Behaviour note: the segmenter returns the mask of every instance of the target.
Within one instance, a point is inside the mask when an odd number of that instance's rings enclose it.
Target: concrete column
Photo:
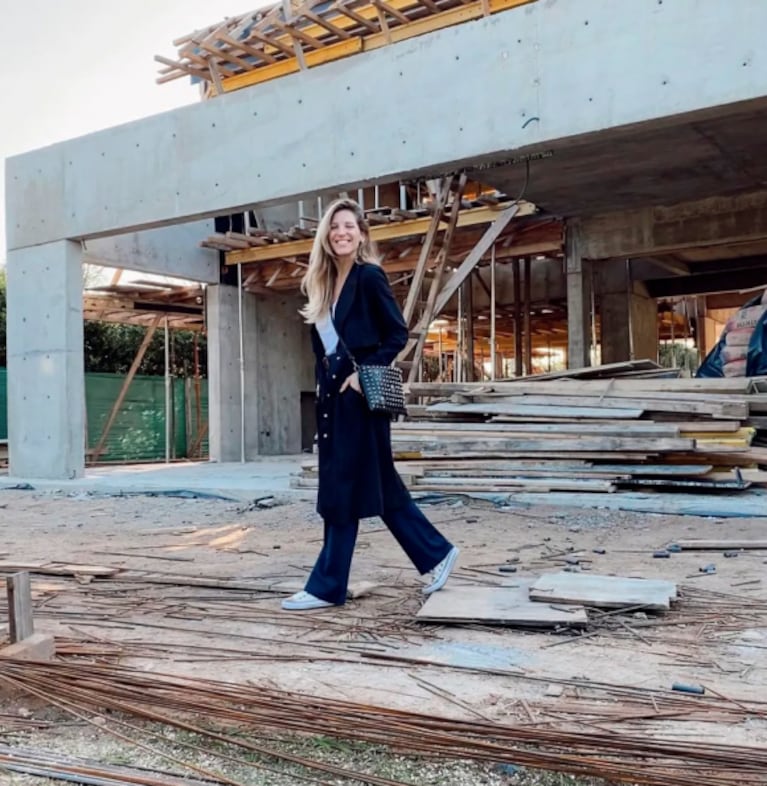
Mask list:
[[[211,461],[239,461],[241,457],[241,395],[239,349],[239,321],[237,287],[218,284],[207,287],[208,367],[208,389],[209,447]],[[252,296],[246,296],[243,304]]]
[[[567,284],[568,330],[568,369],[591,366],[591,264],[582,255],[581,227],[577,221],[568,221],[566,225],[565,240],[565,257]]]
[[[253,447],[259,455],[297,454],[301,452],[301,393],[314,391],[314,362],[308,329],[297,311],[306,300],[301,295],[276,293],[272,295],[253,295],[254,311],[249,311],[246,319],[247,339],[253,346],[253,362],[246,370],[246,406],[249,420],[254,416]]]
[[[82,252],[78,242],[60,241],[54,243],[9,251],[7,263],[8,302],[7,307],[8,403],[10,474],[17,477],[48,479],[80,478],[84,473],[85,407],[82,292]]]
[[[657,306],[655,300],[650,298],[643,283],[630,281],[630,272],[625,260],[617,259],[603,261],[596,267],[599,298],[601,358],[605,364],[637,359],[658,360],[658,335]]]
[[[297,454],[301,452],[301,393],[314,390],[313,363],[308,329],[297,312],[304,299],[294,295],[256,295],[243,292],[244,366],[244,449],[246,461],[261,455]],[[239,461],[241,457],[242,424],[239,321],[237,287],[216,285],[208,287],[209,439],[211,461]]]
[[[649,359],[657,362],[659,350],[658,316],[656,299],[650,297],[643,282],[633,282],[629,305],[631,316],[631,330],[633,354],[633,360]]]

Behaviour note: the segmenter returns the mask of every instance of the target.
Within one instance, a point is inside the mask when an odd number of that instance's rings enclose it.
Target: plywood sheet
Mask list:
[[[416,615],[417,621],[459,624],[464,623],[477,623],[539,628],[552,628],[564,626],[583,627],[588,621],[585,609],[575,606],[568,608],[558,608],[545,603],[532,602],[529,597],[529,583],[520,586],[508,587],[448,587],[431,595]]]
[[[536,601],[570,604],[578,604],[602,608],[618,608],[641,605],[647,609],[661,612],[669,610],[671,600],[677,597],[676,583],[663,580],[654,580],[562,572],[542,576],[534,582],[529,591],[530,599]]]

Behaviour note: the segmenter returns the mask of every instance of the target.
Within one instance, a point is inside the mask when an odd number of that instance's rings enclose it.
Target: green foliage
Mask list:
[[[146,328],[140,326],[114,323],[86,322],[84,328],[85,371],[124,374],[128,372],[146,333]],[[194,376],[195,370],[194,331],[170,331],[170,368],[173,376],[182,377]],[[138,370],[139,375],[163,375],[165,371],[165,337],[163,328],[159,328],[153,337]],[[198,348],[197,352],[200,374],[206,377],[206,343],[204,335],[197,335]]]
[[[140,326],[111,323],[86,322],[84,328],[85,371],[123,374],[127,373],[142,342],[146,329]],[[194,331],[170,331],[170,363],[172,374],[178,377],[193,377],[195,372]],[[165,368],[165,345],[164,330],[160,327],[155,334],[138,371],[139,374],[163,375]],[[0,267],[0,367],[7,367],[6,334],[6,271]],[[201,376],[206,376],[207,356],[205,335],[198,335],[198,361]]]
[[[682,370],[682,376],[693,376],[699,364],[698,349],[687,347],[683,342],[663,342],[659,348],[659,362],[662,367],[667,368],[677,368]]]

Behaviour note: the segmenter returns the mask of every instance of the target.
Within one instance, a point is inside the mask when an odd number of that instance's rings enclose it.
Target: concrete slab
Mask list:
[[[20,641],[6,647],[0,648],[0,657],[28,661],[47,661],[52,660],[55,654],[55,645],[54,638],[51,634],[36,633]]]
[[[552,163],[592,135],[576,187],[580,195],[595,191],[595,169],[616,175],[607,191],[612,205],[620,193],[637,191],[648,178],[644,172],[618,170],[625,161],[644,162],[657,146],[664,152],[655,171],[666,185],[670,174],[698,173],[686,182],[696,196],[709,186],[739,191],[759,182],[764,92],[763,32],[767,27],[767,3],[743,3],[737,15],[718,0],[684,0],[626,3],[617,14],[612,0],[570,0],[566,3],[540,2],[439,31],[182,108],[9,159],[6,164],[8,245],[11,249],[73,237],[94,237],[239,211],[243,206],[279,204],[322,192],[468,166],[510,163],[517,154],[555,152]],[[716,128],[713,145],[693,129],[672,146],[664,135],[644,146],[643,134],[693,120],[692,112],[726,118],[736,111],[748,112],[745,139]],[[545,207],[571,203],[555,193],[567,167],[551,173],[552,190],[544,191],[535,161],[527,196]],[[628,134],[616,158],[610,156],[616,128]],[[719,152],[709,159],[709,149],[716,146],[735,162],[726,166]],[[525,180],[524,168],[512,164],[517,184]],[[377,111],[372,98],[380,107],[397,106],[397,112]],[[156,179],[158,161],[163,163],[164,178]],[[747,178],[729,175],[752,167]]]
[[[316,492],[292,489],[290,485],[291,477],[300,473],[301,462],[306,459],[305,455],[269,457],[245,463],[188,462],[167,464],[161,463],[95,467],[87,469],[84,477],[71,480],[41,480],[33,478],[21,478],[0,475],[0,490],[28,484],[34,490],[92,493],[97,494],[135,494],[147,492],[195,492],[203,494],[217,494],[243,501],[271,495],[280,500],[314,499]]]

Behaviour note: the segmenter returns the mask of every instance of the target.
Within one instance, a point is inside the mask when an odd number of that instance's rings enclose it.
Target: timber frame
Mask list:
[[[533,2],[538,0],[360,0],[312,0],[302,3],[284,0],[271,6],[228,18],[221,22],[178,38],[173,43],[178,49],[175,59],[156,54],[155,60],[162,65],[157,82],[164,83],[183,77],[198,79],[205,85],[204,96],[210,97],[274,79],[340,59]]]

